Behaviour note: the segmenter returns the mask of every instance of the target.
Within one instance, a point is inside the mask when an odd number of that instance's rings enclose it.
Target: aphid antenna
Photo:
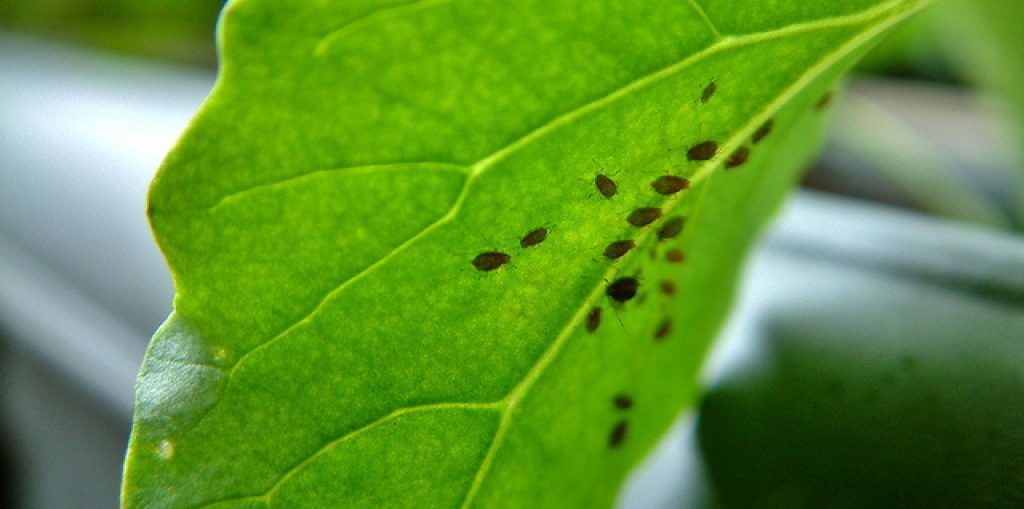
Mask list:
[[[458,221],[454,221],[453,224],[455,224],[465,233],[476,239],[477,241],[481,241],[481,245],[489,246],[489,248],[483,250],[492,251],[501,251],[501,249],[496,247],[500,245],[492,239],[485,236],[481,233],[469,228],[464,224]]]

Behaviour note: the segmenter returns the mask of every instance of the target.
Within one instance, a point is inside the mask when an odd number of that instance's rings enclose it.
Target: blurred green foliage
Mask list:
[[[6,0],[0,3],[0,29],[16,30],[127,53],[187,63],[212,66],[216,63],[213,34],[217,15],[224,0]]]
[[[983,90],[996,96],[1001,103],[996,108],[1016,127],[1013,136],[1016,141],[1015,164],[1016,209],[1019,223],[1024,230],[1024,149],[1024,89],[1024,31],[1020,28],[1024,19],[1024,0],[972,0],[949,3],[946,7],[945,33],[960,35],[955,38],[948,37],[944,39],[944,47],[954,59],[966,77]]]

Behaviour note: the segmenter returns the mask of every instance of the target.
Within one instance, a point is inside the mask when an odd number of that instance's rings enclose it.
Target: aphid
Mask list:
[[[609,436],[608,443],[609,448],[617,448],[621,445],[625,438],[628,430],[628,420],[622,419],[615,424]]]
[[[714,94],[717,89],[716,81],[712,80],[705,88],[703,91],[700,99],[702,104],[706,104]]]
[[[509,262],[511,258],[509,254],[494,251],[481,253],[472,260],[472,264],[479,270],[485,272],[494,270]]]
[[[527,248],[538,245],[546,239],[548,232],[547,228],[541,227],[528,232],[521,240],[520,244],[522,248]]]
[[[630,224],[637,227],[642,227],[650,224],[661,217],[662,213],[661,208],[639,208],[630,213],[627,219]]]
[[[595,307],[587,314],[586,325],[586,331],[589,333],[593,333],[599,327],[601,320],[601,307]]]
[[[685,218],[681,216],[673,216],[664,222],[657,232],[657,236],[659,240],[665,240],[675,238],[680,234],[685,224]]]
[[[625,277],[617,280],[610,284],[606,289],[606,294],[613,299],[621,303],[629,300],[636,296],[639,284],[638,280],[632,277]]]
[[[661,322],[656,330],[655,329],[654,337],[656,341],[661,341],[665,339],[671,331],[671,320],[667,318]]]
[[[824,94],[819,98],[815,104],[815,108],[820,111],[828,107],[832,101],[834,96],[834,92],[830,90]]]
[[[623,410],[627,410],[633,407],[633,402],[631,397],[625,394],[619,394],[613,397],[613,405],[617,408]]]
[[[690,161],[705,161],[714,157],[717,151],[718,147],[717,143],[713,141],[704,141],[690,148],[687,152],[687,159]]]
[[[634,248],[636,243],[632,240],[621,240],[619,241],[615,241],[608,245],[604,251],[604,256],[610,259],[617,259],[624,255]]]
[[[774,125],[774,119],[768,119],[756,130],[752,137],[752,141],[755,145],[758,143],[771,133]]]
[[[676,286],[672,281],[668,280],[662,280],[659,285],[660,290],[666,295],[674,295],[676,292]]]
[[[609,177],[603,174],[597,174],[595,178],[595,185],[598,190],[605,198],[609,199],[617,194],[617,184]]]
[[[685,261],[685,254],[681,250],[677,249],[671,249],[666,252],[666,261],[673,263],[681,263]]]
[[[745,163],[749,156],[750,151],[746,146],[742,146],[731,154],[725,163],[725,169],[731,169],[737,167]]]
[[[690,181],[684,178],[672,175],[664,175],[652,181],[651,185],[657,193],[664,195],[672,195],[682,190],[688,189],[690,185]]]

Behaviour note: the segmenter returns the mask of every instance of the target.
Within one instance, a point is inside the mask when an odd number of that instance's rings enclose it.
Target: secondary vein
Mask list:
[[[252,355],[284,337],[288,332],[312,319],[325,304],[333,297],[442,225],[456,218],[476,178],[525,146],[589,113],[600,109],[634,92],[671,76],[706,57],[721,51],[764,41],[817,30],[854,25],[880,17],[904,2],[900,0],[891,0],[859,13],[792,25],[771,31],[724,38],[680,61],[637,79],[597,99],[565,113],[527,133],[518,139],[473,164],[457,200],[445,215],[397,247],[379,260],[340,284],[321,299],[311,311],[281,332],[240,357],[230,369],[228,375],[230,379],[237,368]],[[762,123],[769,118],[819,75],[851,51],[917,10],[909,8],[860,33],[821,60],[781,93],[722,146],[718,156],[702,165],[691,179],[695,184],[701,182],[734,149]],[[463,507],[469,506],[477,493],[509,426],[511,411],[522,399],[548,366],[553,363],[574,329],[586,315],[587,304],[600,297],[602,287],[597,285],[549,347],[508,395],[495,403],[468,403],[484,408],[502,404],[502,418],[495,436],[464,500]],[[399,417],[419,407],[405,407],[394,410],[379,419],[345,434],[322,447],[285,473],[268,493],[248,499],[266,498],[299,468],[333,445],[377,424]],[[670,210],[681,198],[676,196],[666,200],[664,208]],[[608,270],[609,275],[618,269],[614,263]],[[641,240],[652,234],[646,231],[640,234]],[[624,263],[628,256],[618,260],[618,264]]]

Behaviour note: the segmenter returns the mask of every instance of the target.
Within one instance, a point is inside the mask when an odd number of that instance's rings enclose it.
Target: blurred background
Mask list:
[[[750,259],[734,313],[704,374],[707,389],[698,412],[688,412],[622,491],[621,507],[1024,507],[1024,229],[1024,30],[1024,0],[946,0],[916,18],[867,57],[836,101],[829,142],[797,193]],[[130,425],[134,379],[148,338],[170,310],[173,288],[144,216],[146,187],[157,167],[213,84],[216,62],[214,32],[219,0],[4,0],[0,10],[0,508],[104,508],[117,506],[121,465]]]

